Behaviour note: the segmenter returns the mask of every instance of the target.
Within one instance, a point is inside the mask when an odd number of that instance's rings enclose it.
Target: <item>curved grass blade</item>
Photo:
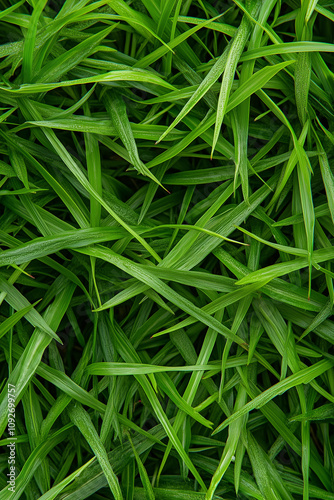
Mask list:
[[[123,497],[118,480],[110,464],[107,453],[104,446],[102,444],[95,428],[87,412],[77,403],[69,409],[69,415],[72,421],[78,428],[85,438],[93,451],[100,464],[109,485],[110,489],[116,500],[123,500]]]
[[[260,408],[265,405],[278,395],[283,393],[288,390],[301,384],[307,384],[309,383],[322,374],[331,369],[333,365],[332,361],[327,360],[323,360],[310,367],[305,368],[281,381],[274,385],[257,396],[255,398],[229,417],[221,424],[217,427],[213,433],[214,435],[221,431],[233,422],[250,411]]]
[[[159,180],[151,172],[141,160],[139,156],[137,146],[135,141],[127,114],[125,104],[121,96],[116,92],[110,91],[103,95],[103,101],[118,134],[127,150],[131,164],[134,166],[137,171],[143,175],[147,176],[160,186],[163,187]]]
[[[47,0],[39,0],[34,3],[34,8],[29,24],[24,43],[23,50],[22,62],[23,78],[24,82],[30,82],[32,79],[33,69],[33,65],[35,49],[35,45],[38,26],[39,20],[42,13],[47,3]]]

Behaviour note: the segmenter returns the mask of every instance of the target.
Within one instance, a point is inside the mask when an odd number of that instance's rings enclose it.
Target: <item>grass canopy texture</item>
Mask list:
[[[334,169],[334,5],[331,1],[225,0],[2,0],[0,16],[0,246],[0,432],[0,500],[237,500],[334,500],[334,287]],[[8,465],[15,435],[15,469]],[[15,487],[8,488],[11,469]]]

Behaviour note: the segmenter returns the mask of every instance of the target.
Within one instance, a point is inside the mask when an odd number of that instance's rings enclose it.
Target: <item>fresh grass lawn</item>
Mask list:
[[[1,0],[0,25],[0,243],[0,436],[0,500],[214,500],[334,500],[334,286],[334,167],[334,4],[329,0],[226,0]]]

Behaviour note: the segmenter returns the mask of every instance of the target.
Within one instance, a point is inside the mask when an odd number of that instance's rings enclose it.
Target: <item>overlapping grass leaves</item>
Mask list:
[[[222,2],[91,0],[55,2],[2,2],[0,57],[0,196],[1,206],[0,233],[0,350],[1,364],[0,425],[4,446],[10,442],[7,426],[8,384],[15,387],[16,421],[16,493],[7,489],[7,448],[2,456],[0,500],[12,498],[74,500],[111,498],[131,500],[154,499],[334,499],[333,386],[333,258],[334,217],[333,7],[329,4],[266,1]]]

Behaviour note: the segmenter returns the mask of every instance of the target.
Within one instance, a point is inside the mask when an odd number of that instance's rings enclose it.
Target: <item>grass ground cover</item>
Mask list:
[[[334,287],[334,174],[334,5],[331,1],[223,0],[2,0],[0,16],[0,246],[0,500],[100,500],[113,498],[117,500],[334,500]]]

